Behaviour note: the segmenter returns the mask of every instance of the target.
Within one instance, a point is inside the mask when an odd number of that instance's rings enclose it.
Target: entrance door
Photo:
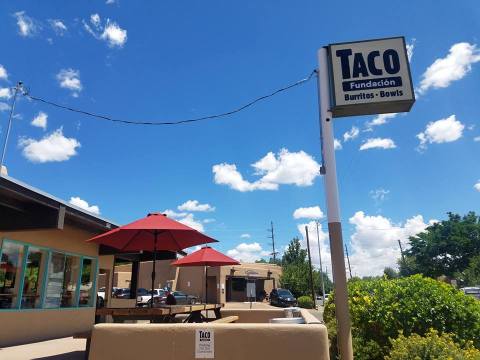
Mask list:
[[[216,276],[208,276],[207,279],[207,302],[210,303],[217,303],[217,285]]]

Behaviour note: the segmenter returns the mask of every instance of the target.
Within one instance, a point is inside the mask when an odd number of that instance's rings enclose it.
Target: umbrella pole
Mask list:
[[[207,292],[208,288],[208,282],[207,271],[207,267],[205,264],[205,304],[207,304],[208,298]],[[208,320],[208,311],[206,308],[206,317]]]
[[[152,273],[151,294],[151,302],[150,307],[153,308],[154,289],[155,283],[155,277],[156,275],[155,270],[156,262],[157,242],[158,233],[155,229],[154,236],[154,245]]]

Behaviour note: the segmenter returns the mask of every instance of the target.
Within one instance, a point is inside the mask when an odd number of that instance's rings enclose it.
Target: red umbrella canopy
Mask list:
[[[234,259],[227,256],[217,251],[210,247],[204,247],[199,250],[192,253],[170,264],[176,266],[215,266],[236,265],[240,265],[240,263]]]
[[[86,241],[105,245],[125,251],[155,251],[155,234],[157,238],[156,250],[179,251],[186,248],[207,243],[217,242],[218,241],[203,234],[192,228],[170,218],[163,214],[157,213],[150,213],[146,217],[94,237]]]

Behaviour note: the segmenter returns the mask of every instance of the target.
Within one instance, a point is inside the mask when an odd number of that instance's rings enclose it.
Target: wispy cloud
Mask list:
[[[389,138],[369,138],[361,145],[359,150],[363,151],[364,150],[372,149],[376,148],[385,149],[391,149],[396,148],[396,146],[393,140]]]

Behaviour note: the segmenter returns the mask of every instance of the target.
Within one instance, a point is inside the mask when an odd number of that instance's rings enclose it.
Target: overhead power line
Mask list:
[[[197,122],[207,120],[215,119],[230,116],[246,109],[261,101],[265,100],[278,94],[305,83],[312,79],[316,74],[317,70],[313,70],[308,76],[291,84],[276,90],[266,95],[256,98],[244,105],[230,111],[222,113],[200,117],[195,118],[166,121],[154,121],[132,120],[121,119],[95,113],[75,108],[44,99],[30,94],[29,92],[25,92],[23,95],[32,100],[39,102],[68,111],[77,113],[107,121],[132,125],[177,125]]]

